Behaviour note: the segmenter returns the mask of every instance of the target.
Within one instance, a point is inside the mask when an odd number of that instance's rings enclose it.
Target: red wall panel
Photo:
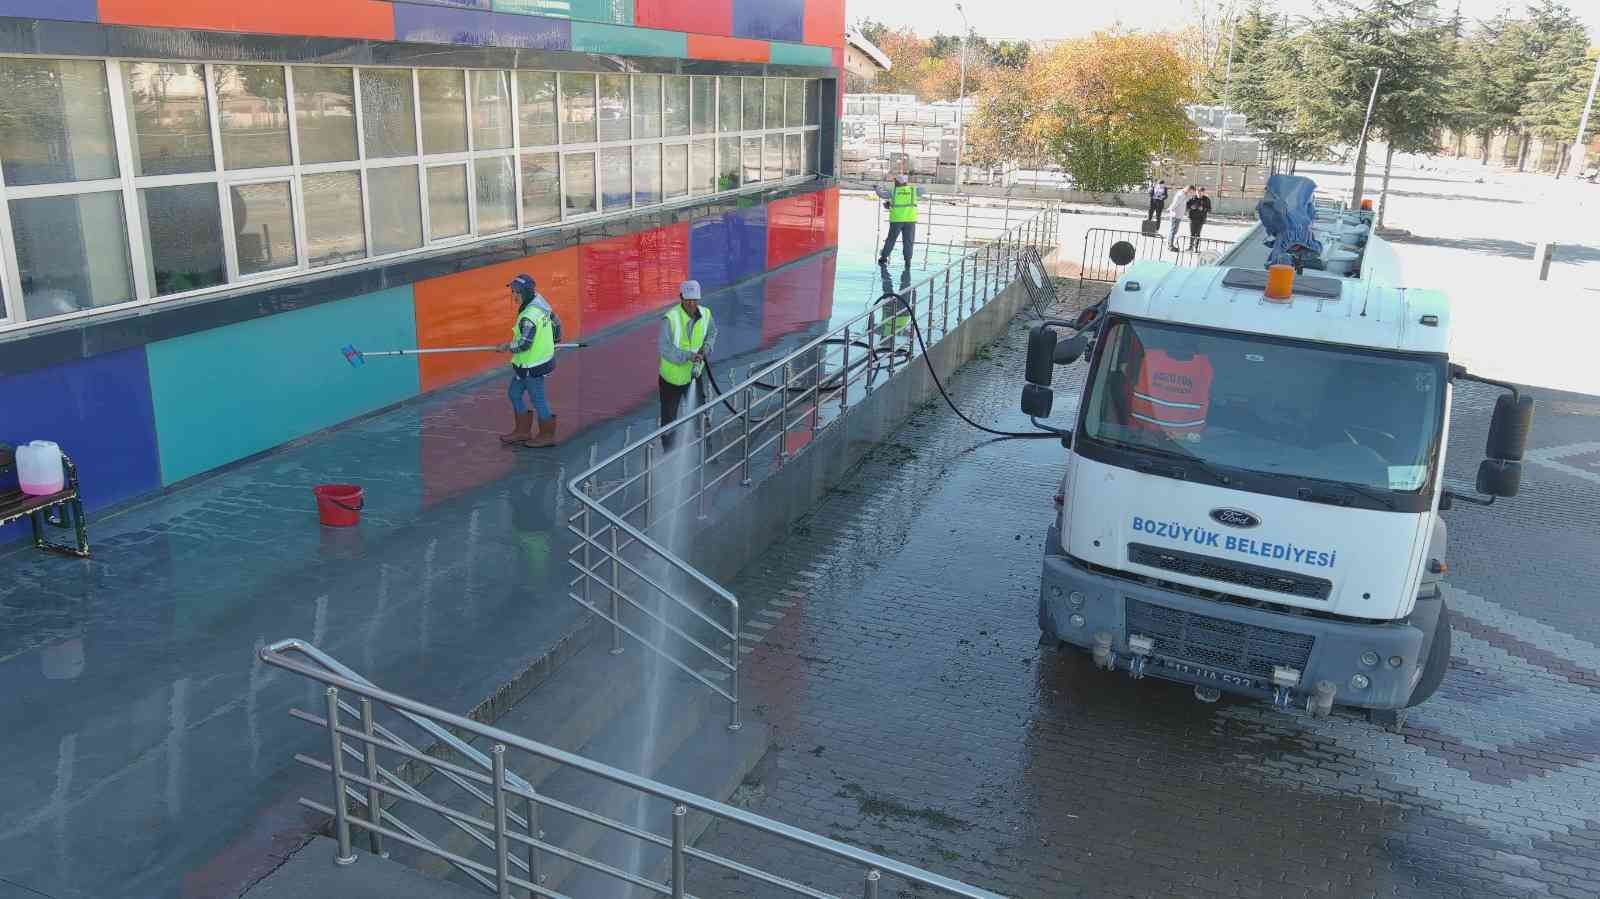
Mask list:
[[[687,53],[690,59],[765,63],[770,61],[770,43],[766,41],[694,34],[687,34]]]
[[[392,41],[395,36],[393,5],[379,0],[273,0],[267,3],[245,2],[176,2],[172,0],[99,0],[99,21],[104,24],[312,36],[366,38]]]
[[[763,346],[770,346],[780,338],[803,328],[810,323],[826,320],[831,315],[837,256],[829,254],[799,264],[769,276],[765,282],[765,301],[762,324]]]
[[[827,190],[778,200],[768,204],[768,267],[776,267],[819,251],[828,245],[826,237]],[[835,201],[835,219],[837,214]]]
[[[733,0],[649,0],[635,0],[635,26],[711,35],[730,36],[733,32]]]
[[[846,26],[845,0],[805,0],[804,43],[839,48],[845,46],[844,34]]]
[[[688,224],[683,223],[588,244],[579,247],[583,327],[585,334],[592,334],[608,327],[666,306],[675,298],[679,284],[688,277]]]

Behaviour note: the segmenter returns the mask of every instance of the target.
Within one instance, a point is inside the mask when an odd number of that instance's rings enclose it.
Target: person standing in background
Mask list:
[[[1174,196],[1168,208],[1167,214],[1169,221],[1169,246],[1172,252],[1180,252],[1177,242],[1178,232],[1182,224],[1188,217],[1187,203],[1195,194],[1195,185],[1189,185],[1181,192]]]
[[[1198,251],[1198,241],[1207,218],[1212,209],[1212,203],[1203,186],[1187,201],[1186,205],[1190,226],[1190,252]]]
[[[903,235],[902,249],[905,268],[910,269],[914,252],[919,198],[917,188],[910,186],[908,176],[904,174],[897,174],[892,191],[880,187],[874,189],[876,194],[885,201],[889,212],[889,227],[888,236],[881,250],[878,262],[879,266],[886,266],[897,239]]]
[[[555,344],[560,340],[560,322],[547,300],[537,292],[534,279],[526,274],[519,274],[508,284],[513,298],[519,304],[512,340],[500,347],[502,351],[511,353],[513,375],[507,392],[515,415],[514,431],[500,436],[502,444],[538,448],[555,445],[557,421],[548,404],[545,391],[545,377],[554,370]],[[525,394],[533,409],[525,409],[523,403]],[[538,430],[536,436],[531,433],[536,421]]]
[[[1159,222],[1168,196],[1168,187],[1164,180],[1158,180],[1149,188],[1149,207],[1146,220]]]

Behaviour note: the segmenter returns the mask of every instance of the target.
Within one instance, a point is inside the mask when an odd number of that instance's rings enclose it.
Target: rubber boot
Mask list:
[[[533,439],[525,441],[523,445],[530,448],[542,448],[556,445],[557,417],[553,413],[550,417],[539,421],[537,434]]]
[[[531,411],[516,413],[514,430],[507,434],[500,435],[500,443],[508,445],[520,443],[525,441],[529,438],[533,424],[535,414]]]

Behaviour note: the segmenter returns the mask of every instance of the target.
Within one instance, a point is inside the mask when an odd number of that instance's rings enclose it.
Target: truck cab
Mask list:
[[[1129,266],[1103,302],[1075,322],[1052,324],[1079,334],[1059,345],[1049,323],[1030,335],[1029,382],[1022,407],[1037,419],[1049,415],[1050,370],[1087,352],[1089,368],[1074,427],[1062,437],[1068,452],[1044,555],[1038,613],[1043,643],[1087,649],[1102,668],[1187,683],[1208,702],[1227,692],[1326,714],[1336,705],[1363,709],[1388,726],[1439,688],[1450,653],[1449,613],[1441,586],[1447,567],[1447,530],[1438,512],[1456,501],[1484,504],[1516,493],[1532,403],[1510,385],[1497,407],[1476,496],[1449,492],[1442,479],[1454,381],[1474,377],[1449,361],[1450,304],[1439,291],[1403,287],[1393,252],[1371,229],[1370,214],[1321,209],[1313,228],[1324,248],[1314,268],[1267,267],[1270,237],[1259,223],[1213,265],[1185,269],[1161,261]]]

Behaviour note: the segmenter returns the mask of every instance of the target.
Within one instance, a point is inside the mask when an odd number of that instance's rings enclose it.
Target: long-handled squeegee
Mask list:
[[[341,352],[352,367],[363,365],[367,357],[409,356],[441,353],[502,352],[501,347],[496,345],[432,348],[411,348],[381,351],[361,351],[353,345],[347,345],[341,348]],[[587,343],[575,342],[555,344],[555,349],[566,349],[587,347]]]

